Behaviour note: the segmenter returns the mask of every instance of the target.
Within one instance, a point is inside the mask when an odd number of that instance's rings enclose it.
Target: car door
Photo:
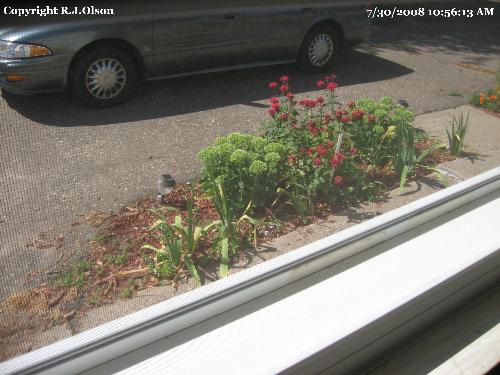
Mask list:
[[[242,60],[242,20],[241,13],[221,8],[217,9],[204,9],[170,12],[153,19],[153,42],[157,75],[162,76],[172,75],[209,69],[221,68],[240,64]]]
[[[282,5],[274,3],[274,4],[255,7],[245,9],[243,13],[244,20],[243,31],[245,37],[244,48],[244,57],[247,62],[260,62],[282,60],[291,60],[295,59],[303,37],[315,18],[315,11],[300,4],[286,3]]]

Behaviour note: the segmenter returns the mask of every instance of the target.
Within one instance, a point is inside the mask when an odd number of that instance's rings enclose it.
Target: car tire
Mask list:
[[[339,54],[341,45],[339,36],[332,26],[323,24],[315,27],[308,32],[304,38],[300,49],[298,61],[300,69],[312,73],[318,73],[323,72],[331,68],[338,54]]]
[[[129,54],[121,49],[113,46],[103,46],[86,52],[79,56],[70,70],[69,80],[69,89],[70,93],[76,100],[85,105],[94,108],[102,108],[114,106],[124,101],[136,87],[138,80],[138,73],[136,64]]]

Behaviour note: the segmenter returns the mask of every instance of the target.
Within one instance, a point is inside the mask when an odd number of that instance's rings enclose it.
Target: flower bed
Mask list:
[[[113,218],[93,246],[89,269],[84,276],[93,286],[104,287],[91,299],[96,305],[113,293],[127,297],[139,288],[157,284],[165,280],[174,284],[189,276],[201,284],[209,274],[217,274],[214,267],[218,262],[218,277],[225,277],[232,261],[246,248],[257,246],[257,242],[272,238],[291,230],[302,223],[308,223],[359,201],[380,199],[384,192],[398,183],[402,187],[409,177],[433,170],[436,159],[444,156],[443,145],[432,141],[412,126],[413,114],[386,96],[378,101],[363,99],[343,105],[337,100],[335,75],[329,75],[315,84],[323,93],[315,98],[295,98],[289,77],[284,76],[268,85],[274,94],[269,101],[269,118],[263,125],[263,134],[259,136],[236,133],[216,139],[215,144],[198,153],[203,165],[199,184],[177,186],[166,198],[163,207],[156,207],[153,201],[145,199],[136,207]],[[79,284],[77,275],[55,282],[57,286]],[[131,278],[137,281],[129,285],[118,280]]]
[[[500,113],[500,85],[498,85],[496,89],[489,89],[486,93],[478,92],[474,93],[470,100],[470,103],[476,106],[486,110],[497,114]]]
[[[315,83],[323,94],[312,98],[296,98],[289,77],[284,76],[269,85],[274,94],[269,101],[268,116],[261,136],[234,133],[217,139],[213,145],[201,151],[199,157],[203,164],[200,182],[177,185],[159,207],[153,198],[145,198],[96,224],[100,232],[90,240],[91,253],[75,265],[53,270],[55,274],[48,283],[32,291],[43,303],[43,311],[30,311],[31,317],[52,324],[70,319],[79,311],[120,298],[130,298],[140,289],[164,284],[181,285],[189,281],[201,284],[227,275],[232,264],[242,257],[254,257],[249,251],[264,242],[331,215],[357,202],[382,200],[386,191],[405,184],[408,179],[435,171],[432,166],[450,157],[444,147],[413,127],[413,114],[386,96],[378,101],[363,99],[343,105],[337,98],[337,85],[333,74]]]

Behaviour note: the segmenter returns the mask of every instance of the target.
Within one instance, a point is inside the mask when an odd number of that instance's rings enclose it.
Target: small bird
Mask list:
[[[398,100],[398,105],[399,103],[402,107],[407,108],[409,107],[409,105],[407,101],[403,99],[399,99],[401,100]]]
[[[176,181],[172,178],[170,174],[166,174],[159,177],[156,187],[157,187],[157,196],[156,200],[157,204],[162,204],[163,202],[163,197],[171,192],[173,188],[176,184]]]

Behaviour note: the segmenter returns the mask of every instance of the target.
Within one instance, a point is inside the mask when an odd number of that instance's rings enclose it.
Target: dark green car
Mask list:
[[[129,3],[122,2],[98,8],[74,8],[80,15],[76,17],[61,14],[62,9],[56,9],[59,13],[35,25],[0,27],[0,86],[6,91],[17,94],[32,94],[67,90],[79,101],[95,107],[111,106],[123,101],[140,81],[198,73],[294,62],[298,62],[301,67],[312,72],[325,70],[330,67],[340,47],[361,43],[370,34],[370,22],[363,7],[339,5],[334,1],[235,0],[231,2],[208,0],[175,1],[159,2],[147,1]],[[11,6],[10,12],[19,11]]]

